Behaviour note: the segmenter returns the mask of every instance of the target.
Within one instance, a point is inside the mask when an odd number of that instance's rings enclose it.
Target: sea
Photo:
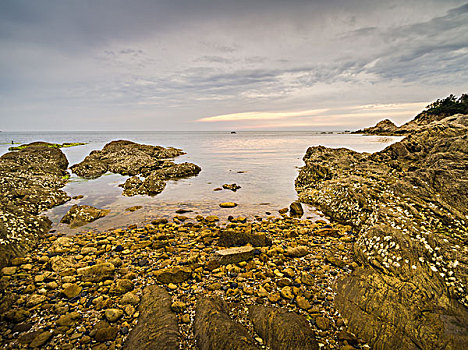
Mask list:
[[[234,133],[222,131],[192,132],[141,131],[129,132],[38,132],[0,132],[0,154],[4,154],[12,144],[18,145],[38,141],[57,143],[72,142],[85,142],[85,145],[61,149],[68,158],[70,166],[81,161],[93,150],[98,150],[112,140],[127,140],[152,145],[171,146],[183,149],[186,154],[176,158],[175,162],[191,162],[200,166],[202,170],[198,176],[168,182],[163,192],[153,197],[145,196],[124,197],[120,185],[129,177],[109,173],[97,179],[87,180],[71,174],[70,181],[63,189],[71,196],[84,196],[43,212],[53,221],[53,230],[65,233],[76,233],[88,230],[108,230],[133,224],[144,224],[156,218],[169,218],[175,216],[178,209],[189,211],[182,215],[193,218],[198,215],[216,215],[225,221],[229,216],[255,218],[279,215],[278,210],[287,207],[298,198],[293,184],[303,163],[302,159],[308,147],[321,145],[334,148],[344,147],[360,152],[377,152],[403,137],[364,135],[334,132],[300,131],[238,131]],[[80,228],[72,229],[59,221],[73,204],[86,205],[112,210],[108,216]],[[314,219],[324,216],[312,206],[304,205],[305,216]],[[223,184],[238,184],[240,189],[235,192],[229,190],[213,191]],[[236,208],[219,208],[220,202],[234,202],[238,204]],[[139,210],[131,211],[126,209],[136,206],[142,206]]]

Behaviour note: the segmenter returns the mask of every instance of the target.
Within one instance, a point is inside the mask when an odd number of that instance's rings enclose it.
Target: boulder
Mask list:
[[[253,339],[245,327],[231,319],[228,314],[228,309],[226,303],[218,297],[209,298],[203,297],[197,300],[196,312],[193,327],[195,337],[200,350],[222,349],[243,350],[248,350],[259,349],[255,344]]]
[[[300,202],[294,202],[290,204],[290,210],[289,208],[290,216],[293,217],[301,217],[305,214],[304,213],[302,206]]]
[[[417,349],[464,348],[468,341],[468,295],[465,287],[468,283],[468,266],[459,251],[466,246],[467,235],[466,216],[468,209],[468,115],[455,115],[430,122],[414,121],[420,126],[417,132],[375,154],[358,153],[345,149],[330,149],[323,147],[309,147],[304,158],[305,164],[296,180],[296,188],[300,200],[314,205],[333,220],[352,226],[357,235],[353,253],[361,267],[338,280],[335,300],[337,309],[349,323],[349,330],[376,348]],[[343,262],[327,257],[328,261],[341,267]]]
[[[136,326],[130,333],[124,345],[124,349],[132,350],[135,349],[161,350],[179,349],[179,332],[177,318],[176,314],[171,309],[171,296],[163,288],[153,285],[147,287],[143,290],[143,294],[139,308],[140,315]]]
[[[69,224],[71,228],[79,227],[96,220],[107,215],[111,210],[99,209],[91,206],[85,205],[73,205],[66,215],[62,218],[60,222],[63,223]]]
[[[291,312],[284,309],[269,307],[258,305],[251,305],[249,308],[249,318],[252,322],[255,330],[271,349],[276,350],[318,350],[319,348],[315,335],[307,320],[302,316],[294,312]]]

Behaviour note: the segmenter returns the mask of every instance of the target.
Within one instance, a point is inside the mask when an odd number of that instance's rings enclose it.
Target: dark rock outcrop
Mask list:
[[[193,176],[197,175],[201,170],[196,164],[188,163],[176,164],[166,159],[176,157],[185,153],[181,150],[176,148],[166,148],[159,146],[143,145],[128,141],[120,141],[113,141],[105,145],[103,149],[98,151],[93,151],[80,163],[76,164],[71,167],[72,171],[79,176],[90,179],[99,177],[107,172],[111,172],[131,176],[125,183],[119,186],[124,187],[123,195],[127,196],[140,195],[148,195],[153,196],[162,192],[165,187],[165,181],[172,179],[176,179]]]
[[[386,119],[377,123],[375,126],[356,131],[355,133],[371,134],[384,135],[391,135],[395,134],[395,133],[398,128],[393,122],[388,119]]]
[[[135,349],[164,350],[179,349],[179,332],[176,314],[171,309],[171,297],[167,291],[160,287],[152,285],[144,289],[139,309],[140,314],[137,325],[131,332],[124,346],[124,349],[132,350]]]
[[[333,219],[353,226],[359,235],[354,247],[355,257],[362,266],[337,283],[337,307],[349,321],[349,328],[375,348],[424,349],[462,349],[468,342],[468,297],[466,288],[468,281],[467,229],[468,195],[468,115],[456,115],[431,123],[424,129],[374,154],[357,153],[346,149],[330,149],[323,147],[310,147],[304,157],[305,164],[296,180],[296,187],[301,201],[313,204]]]
[[[267,307],[259,305],[251,305],[249,308],[249,317],[254,326],[255,330],[272,350],[318,350],[319,348],[315,335],[307,320],[302,316],[296,313],[280,308]]]
[[[20,255],[34,247],[40,235],[47,232],[52,223],[45,217],[39,215],[41,211],[69,201],[70,197],[61,189],[66,183],[69,174],[67,173],[68,161],[61,150],[50,146],[51,144],[43,142],[35,142],[18,151],[6,153],[0,157],[0,266],[4,266],[11,257]]]
[[[99,177],[108,171],[119,174],[132,176],[141,174],[145,175],[149,174],[152,170],[158,169],[166,163],[162,159],[173,158],[183,154],[182,150],[175,148],[166,148],[159,146],[144,145],[124,140],[113,141],[105,145],[103,149],[93,151],[80,163],[76,164],[71,167],[72,172],[79,176],[90,179]]]
[[[99,209],[91,206],[83,205],[73,205],[69,211],[65,215],[59,222],[69,224],[71,228],[79,227],[96,220],[107,215],[111,210]]]
[[[228,308],[225,302],[221,299],[217,297],[209,298],[204,297],[197,300],[196,313],[194,323],[194,332],[197,342],[198,348],[202,350],[227,349],[238,350],[250,350],[259,349],[255,344],[254,340],[245,327],[231,319],[228,314]]]

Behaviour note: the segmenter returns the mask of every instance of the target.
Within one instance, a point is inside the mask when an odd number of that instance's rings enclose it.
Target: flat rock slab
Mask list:
[[[131,332],[124,346],[126,350],[142,349],[149,350],[179,350],[179,333],[176,313],[171,310],[171,298],[167,291],[162,288],[152,284],[144,289],[140,305],[138,309],[140,313],[137,326]]]
[[[245,327],[231,319],[228,314],[228,309],[226,303],[221,299],[217,297],[215,298],[202,298],[197,301],[196,312],[194,323],[194,332],[199,350],[215,350],[219,349],[240,350],[248,350],[259,349],[255,344],[253,339]]]
[[[275,308],[258,305],[253,305],[249,307],[249,317],[254,326],[255,330],[271,349],[276,350],[318,350],[319,348],[314,333],[307,320],[302,316],[294,312],[291,312],[284,309]]]
[[[219,264],[224,265],[241,262],[242,261],[248,260],[253,257],[254,248],[250,246],[245,246],[241,247],[237,247],[216,251],[215,255],[214,260],[218,262]]]

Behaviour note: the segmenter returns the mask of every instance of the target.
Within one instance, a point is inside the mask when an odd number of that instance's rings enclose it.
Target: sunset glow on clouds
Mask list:
[[[361,120],[366,125],[371,125],[374,121],[378,121],[388,118],[398,124],[402,121],[414,116],[427,106],[428,102],[420,102],[416,103],[388,104],[379,104],[356,106],[351,106],[347,108],[321,109],[286,112],[249,112],[220,115],[202,118],[196,121],[206,123],[228,123],[240,129],[275,128],[301,127],[318,128],[326,126],[336,128],[349,126],[350,121]]]

